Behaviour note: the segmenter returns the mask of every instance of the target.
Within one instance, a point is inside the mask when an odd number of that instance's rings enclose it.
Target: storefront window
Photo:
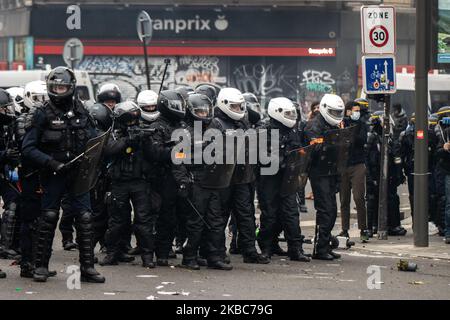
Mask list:
[[[26,39],[24,38],[15,38],[14,43],[14,61],[25,61],[25,57]]]

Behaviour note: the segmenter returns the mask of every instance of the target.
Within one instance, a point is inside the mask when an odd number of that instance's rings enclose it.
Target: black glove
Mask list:
[[[48,166],[55,174],[62,173],[64,171],[65,165],[62,163],[53,159],[52,159],[48,162]]]
[[[181,184],[178,189],[178,193],[177,193],[179,197],[184,198],[184,199],[189,197],[191,193],[191,185],[189,184]]]
[[[14,163],[19,162],[20,158],[20,152],[15,148],[11,148],[13,149],[7,149],[6,152],[6,157],[7,161],[12,162]]]

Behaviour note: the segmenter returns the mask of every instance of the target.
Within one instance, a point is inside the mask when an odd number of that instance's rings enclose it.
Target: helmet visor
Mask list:
[[[245,113],[246,108],[245,103],[230,103],[229,106],[229,110],[236,113],[241,114]]]
[[[48,86],[48,91],[56,95],[64,95],[68,93],[71,89],[72,85],[70,84],[59,81],[49,81]]]
[[[328,112],[330,116],[336,119],[342,119],[343,117],[344,110],[340,109],[340,110],[333,109],[329,109]]]
[[[253,110],[257,112],[261,112],[261,107],[259,103],[251,102],[246,102],[246,108],[249,109]]]
[[[154,105],[140,105],[140,108],[145,112],[151,113],[156,112],[157,112],[157,106],[156,104]]]
[[[178,112],[185,112],[185,105],[183,101],[179,100],[169,100],[168,103],[168,108],[171,110]]]
[[[283,115],[284,117],[285,118],[291,120],[297,120],[297,113],[295,109],[294,110],[290,110],[284,111]]]
[[[192,109],[192,114],[201,119],[208,119],[212,117],[212,107],[208,106],[204,105],[206,106],[199,106]]]

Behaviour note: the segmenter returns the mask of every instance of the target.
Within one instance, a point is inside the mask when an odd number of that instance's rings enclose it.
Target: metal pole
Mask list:
[[[388,177],[389,173],[388,162],[388,147],[390,131],[390,95],[385,95],[383,100],[384,102],[383,132],[382,147],[381,153],[380,180],[379,195],[378,218],[378,239],[383,240],[388,240],[388,228],[387,224],[388,210]]]
[[[145,66],[146,78],[147,82],[147,86],[148,90],[151,90],[150,83],[150,79],[148,61],[147,48],[145,39],[145,35],[144,34],[142,41],[144,53]],[[144,30],[145,30],[144,23],[145,22],[141,21],[141,29]]]
[[[414,245],[418,247],[428,247],[428,154],[428,114],[427,105],[428,79],[427,42],[428,30],[427,14],[431,13],[429,6],[432,1],[420,0],[416,0],[416,59],[415,78],[416,88],[415,126],[414,163],[414,214],[413,221]]]

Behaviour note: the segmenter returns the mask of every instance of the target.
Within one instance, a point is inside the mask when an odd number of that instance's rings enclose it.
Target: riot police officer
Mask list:
[[[230,186],[235,169],[235,158],[233,163],[227,163],[225,156],[229,150],[225,148],[223,152],[224,157],[222,165],[212,166],[211,173],[215,172],[220,178],[219,183],[216,187],[213,183],[205,183],[203,187],[215,189],[214,198],[217,202],[215,206],[210,206],[209,217],[210,230],[208,240],[208,267],[221,270],[232,270],[232,266],[228,263],[229,261],[226,256],[225,237],[225,229],[228,221],[230,210],[230,200],[233,186]],[[213,129],[225,136],[234,134],[242,125],[241,121],[245,115],[245,101],[241,92],[234,88],[222,88],[217,97],[217,106],[214,111],[214,117],[207,129]],[[244,192],[243,197],[236,205],[242,206],[248,206],[249,190]],[[247,241],[247,248],[250,248],[250,241]],[[247,210],[252,209],[243,207],[242,209]],[[207,180],[212,180],[209,176]]]
[[[183,165],[174,165],[164,150],[171,147],[174,143],[171,139],[173,131],[184,127],[182,120],[185,116],[186,110],[186,101],[181,94],[173,90],[165,90],[160,93],[158,100],[158,105],[159,117],[148,127],[156,131],[152,136],[155,147],[162,148],[162,152],[157,152],[157,159],[161,170],[158,176],[158,180],[157,185],[153,187],[159,191],[162,198],[162,202],[157,223],[156,254],[158,266],[168,266],[169,253],[172,248],[172,242],[174,238],[176,225],[176,213],[178,197],[185,197],[191,185],[191,181],[186,174],[186,170]]]
[[[191,151],[194,150],[194,157],[191,157],[190,162],[186,167],[193,180],[192,192],[186,201],[192,201],[192,208],[187,212],[186,223],[186,234],[187,240],[183,250],[183,258],[181,266],[193,270],[199,270],[198,257],[198,252],[201,246],[205,246],[204,240],[208,238],[208,233],[211,232],[208,222],[209,218],[208,214],[210,205],[214,203],[214,198],[208,196],[215,194],[213,190],[207,189],[202,187],[202,183],[205,173],[205,167],[201,161],[197,161],[196,156],[202,161],[202,154],[197,154],[194,148],[199,145],[202,152],[204,145],[202,137],[212,118],[213,112],[213,106],[211,101],[206,95],[200,94],[191,94],[188,98],[186,119],[185,119],[187,132],[189,132]]]
[[[303,146],[302,138],[297,131],[297,112],[294,103],[290,100],[283,97],[271,99],[268,106],[268,114],[270,118],[268,125],[264,127],[268,132],[269,137],[272,137],[272,130],[276,130],[279,135],[279,148],[278,155],[279,169],[277,173],[273,175],[261,175],[258,182],[259,188],[259,198],[261,210],[261,223],[258,241],[264,256],[271,256],[273,238],[278,235],[274,233],[277,220],[277,216],[280,219],[288,245],[288,255],[291,260],[296,261],[309,262],[310,258],[305,255],[302,247],[303,239],[301,233],[297,200],[296,194],[300,185],[296,183],[290,188],[285,188],[284,185],[289,180],[285,178],[288,165],[288,154],[292,151],[296,150]],[[298,176],[293,179],[298,182]],[[273,149],[270,154],[274,154]]]
[[[105,156],[112,159],[110,171],[112,185],[111,194],[111,202],[108,209],[110,216],[105,239],[107,255],[100,265],[115,265],[120,261],[129,262],[128,257],[120,247],[122,240],[122,234],[131,216],[130,200],[134,210],[134,231],[141,250],[142,266],[148,268],[155,268],[153,260],[156,216],[150,209],[149,194],[149,186],[146,180],[146,172],[149,165],[145,158],[139,125],[141,115],[139,107],[133,101],[127,101],[117,105],[114,110],[116,130],[114,132],[113,137],[108,144],[105,151]]]
[[[40,215],[42,190],[41,190],[38,172],[38,168],[28,159],[21,157],[21,166],[19,169],[19,176],[22,189],[18,209],[20,215],[21,225],[20,236],[21,254],[20,267],[21,269],[20,276],[26,278],[33,278],[34,266],[34,242],[36,242],[36,232],[38,219]],[[48,100],[46,84],[44,81],[34,81],[27,84],[24,89],[24,113],[17,117],[15,131],[17,141],[20,146],[26,133],[31,127],[32,119],[36,109],[42,107],[43,103]],[[56,276],[56,271],[49,271],[49,276]]]
[[[41,202],[41,214],[38,224],[35,258],[34,280],[40,282],[46,282],[49,275],[48,266],[51,255],[53,239],[59,216],[59,210],[63,194],[68,194],[72,209],[76,214],[75,222],[80,254],[79,258],[81,266],[81,281],[102,283],[106,280],[94,269],[94,257],[92,233],[92,217],[89,192],[77,194],[71,192],[77,173],[77,164],[73,167],[67,164],[80,154],[85,151],[88,140],[96,136],[95,125],[88,112],[78,99],[74,97],[76,86],[76,79],[73,71],[65,67],[57,67],[50,72],[47,78],[47,90],[50,100],[41,108],[37,109],[32,121],[32,126],[26,134],[22,146],[23,156],[31,161],[41,169],[40,181],[43,191]]]
[[[0,132],[1,136],[0,141],[0,163],[1,167],[0,180],[0,194],[4,203],[4,209],[1,221],[1,229],[0,256],[4,258],[13,259],[17,258],[19,253],[18,234],[20,224],[18,220],[17,209],[18,201],[20,194],[15,184],[18,180],[14,178],[20,159],[19,147],[15,139],[14,126],[16,121],[12,99],[7,91],[0,89]]]
[[[335,152],[331,146],[325,151],[322,144],[324,137],[328,131],[338,129],[344,117],[344,103],[339,96],[331,94],[327,94],[321,99],[318,115],[308,122],[305,128],[305,134],[310,143],[317,145],[317,150],[315,158],[313,158],[309,176],[314,196],[314,204],[317,212],[316,223],[318,227],[318,237],[315,248],[313,258],[321,260],[331,260],[340,258],[340,255],[332,251],[330,246],[331,232],[335,224],[337,213],[337,205],[336,201],[337,183],[338,175],[336,171],[330,171],[328,167],[329,164],[324,152]]]

